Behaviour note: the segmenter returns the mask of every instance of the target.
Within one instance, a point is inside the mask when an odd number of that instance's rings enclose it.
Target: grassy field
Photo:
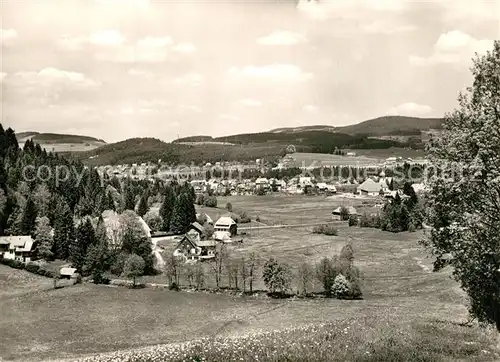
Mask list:
[[[64,153],[69,152],[79,152],[90,151],[98,148],[106,144],[99,142],[77,143],[45,143],[42,141],[40,141],[40,146],[48,152]],[[20,143],[21,149],[24,145],[24,143]]]
[[[372,229],[350,228],[344,223],[338,223],[338,236],[314,235],[309,228],[253,230],[242,236],[245,242],[230,247],[233,255],[246,255],[251,252],[258,252],[260,263],[272,255],[294,266],[304,261],[315,262],[324,256],[335,255],[348,241],[353,244],[356,264],[362,270],[364,300],[350,301],[323,299],[308,300],[298,299],[274,300],[263,297],[236,296],[186,291],[176,292],[160,289],[132,289],[84,284],[56,290],[49,289],[52,281],[0,265],[0,341],[0,356],[7,360],[31,361],[52,358],[70,358],[97,353],[112,353],[96,358],[91,356],[88,361],[144,361],[187,360],[186,356],[215,361],[253,360],[290,361],[308,360],[403,361],[470,360],[491,361],[500,359],[494,332],[473,326],[469,327],[459,325],[467,320],[464,296],[446,269],[438,273],[431,273],[431,262],[417,244],[422,232],[394,234]],[[283,223],[330,220],[330,212],[343,201],[333,198],[297,196],[238,196],[218,199],[221,206],[230,201],[236,211],[245,210],[251,216]],[[371,200],[354,200],[353,206],[371,208]],[[223,210],[202,208],[214,217]],[[255,288],[264,288],[259,281]]]
[[[425,150],[418,150],[403,148],[396,147],[392,147],[387,149],[364,149],[348,150],[356,153],[357,155],[361,156],[365,156],[385,159],[389,157],[395,157],[414,158],[412,159],[425,157]]]

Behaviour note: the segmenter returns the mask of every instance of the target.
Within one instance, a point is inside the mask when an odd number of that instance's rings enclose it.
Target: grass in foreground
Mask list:
[[[388,320],[367,319],[359,320],[350,319],[332,323],[328,323],[270,332],[261,333],[234,338],[206,338],[186,343],[154,346],[135,350],[116,352],[104,355],[88,357],[78,360],[82,362],[122,361],[126,362],[159,361],[455,361],[459,360],[486,361],[498,360],[499,354],[497,349],[493,347],[494,331],[457,325],[452,323],[435,321],[425,325],[413,323],[405,327]]]

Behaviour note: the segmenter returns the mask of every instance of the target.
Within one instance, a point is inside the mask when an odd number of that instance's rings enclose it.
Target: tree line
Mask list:
[[[273,257],[265,261],[261,260],[258,254],[252,253],[247,257],[233,255],[224,243],[219,243],[216,248],[215,257],[213,261],[209,263],[200,262],[192,263],[186,263],[183,257],[172,255],[166,259],[165,274],[172,289],[179,289],[182,283],[186,286],[200,290],[209,286],[208,277],[214,281],[216,289],[224,288],[237,291],[253,293],[260,277],[272,297],[284,297],[293,294],[306,297],[314,295],[316,290],[321,286],[324,296],[349,299],[357,299],[362,298],[361,284],[362,280],[360,271],[354,264],[354,258],[353,247],[349,244],[344,246],[339,254],[331,257],[325,257],[316,264],[305,262],[295,266],[295,272],[289,263],[284,263]]]

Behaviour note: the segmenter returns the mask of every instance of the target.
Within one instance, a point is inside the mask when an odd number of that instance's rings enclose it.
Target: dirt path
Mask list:
[[[314,223],[294,224],[282,225],[278,225],[250,227],[241,227],[237,229],[240,231],[245,231],[258,230],[266,229],[287,228],[294,228],[305,227],[318,226],[328,224],[334,224],[334,222],[318,222]]]

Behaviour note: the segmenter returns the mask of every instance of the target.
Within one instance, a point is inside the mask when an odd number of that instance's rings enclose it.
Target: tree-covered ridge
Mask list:
[[[287,146],[294,144],[297,152],[328,153],[334,153],[336,149],[387,149],[393,147],[401,147],[406,146],[398,141],[374,139],[362,136],[352,136],[324,131],[312,131],[291,134],[269,133],[260,133],[232,136],[213,139],[214,143],[198,144],[167,143],[154,138],[135,138],[115,143],[105,145],[91,151],[71,153],[71,156],[87,164],[98,165],[105,165],[128,164],[148,162],[159,162],[173,165],[184,164],[203,164],[207,162],[230,161],[253,161],[257,159],[266,159],[273,160],[285,154]]]

